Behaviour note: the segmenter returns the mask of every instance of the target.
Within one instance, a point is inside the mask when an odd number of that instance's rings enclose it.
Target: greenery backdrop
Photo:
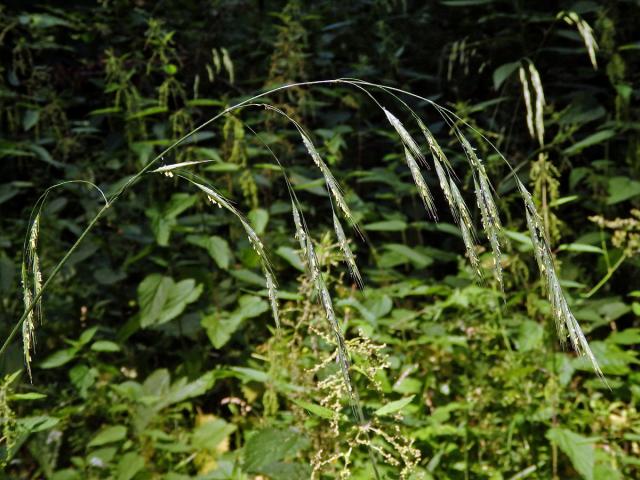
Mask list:
[[[258,260],[238,220],[211,206],[179,179],[148,175],[116,204],[60,272],[45,295],[29,382],[20,341],[14,341],[0,360],[1,460],[5,478],[229,479],[374,478],[371,450],[382,478],[485,479],[624,479],[640,477],[639,275],[640,217],[639,3],[635,0],[532,2],[497,0],[196,1],[61,1],[9,1],[0,6],[0,327],[4,340],[23,311],[19,269],[32,206],[47,187],[70,178],[95,182],[108,197],[166,146],[224,108],[267,88],[298,81],[355,77],[409,90],[446,106],[476,129],[474,139],[492,180],[509,243],[502,259],[505,275],[504,296],[492,278],[490,249],[479,249],[484,281],[475,283],[462,240],[442,196],[435,196],[441,219],[434,223],[422,209],[394,131],[368,95],[342,84],[295,88],[272,95],[271,102],[306,127],[343,189],[364,235],[346,229],[367,287],[359,292],[342,266],[327,194],[294,129],[265,109],[244,109],[202,129],[161,163],[213,160],[195,167],[243,211],[268,250],[280,287],[281,329],[275,329]],[[611,388],[599,380],[586,360],[560,348],[545,293],[541,287],[512,175],[479,133],[495,143],[533,193],[542,212],[564,286]],[[355,379],[370,429],[366,436],[345,402],[330,339],[304,268],[290,219],[291,199],[267,145],[283,160],[301,204],[354,359]],[[52,192],[41,216],[39,250],[44,279],[99,208],[102,196],[86,185],[72,184]],[[480,222],[462,152],[447,124],[425,103],[412,101],[458,170],[474,221]],[[399,113],[394,99],[378,91],[374,97]]]

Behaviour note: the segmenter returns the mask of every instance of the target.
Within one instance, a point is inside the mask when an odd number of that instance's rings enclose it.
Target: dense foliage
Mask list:
[[[343,83],[290,88],[271,95],[270,102],[308,130],[342,188],[363,234],[344,226],[365,282],[360,291],[343,264],[329,195],[295,128],[272,110],[245,107],[205,127],[161,160],[161,164],[207,160],[191,168],[234,202],[264,243],[279,284],[280,328],[276,330],[259,258],[237,217],[217,208],[180,176],[146,175],[114,204],[53,280],[42,305],[42,323],[36,324],[30,381],[19,337],[0,356],[0,460],[5,478],[230,479],[374,478],[374,467],[382,478],[470,479],[623,479],[640,477],[640,359],[640,261],[640,42],[637,25],[640,7],[636,1],[525,2],[496,0],[196,1],[101,0],[64,2],[6,2],[0,6],[0,327],[3,342],[24,311],[21,275],[25,238],[31,235],[33,206],[48,186],[69,180],[92,182],[67,184],[50,192],[39,218],[38,256],[44,280],[102,205],[159,152],[221,110],[266,89],[293,82],[355,77],[418,93],[454,111],[486,164],[509,243],[503,254],[504,295],[494,278],[491,247],[484,241],[477,250],[482,279],[478,282],[465,256],[465,244],[442,195],[434,194],[439,220],[428,218],[405,162],[403,148],[376,100],[417,131],[398,99],[375,88],[366,93]],[[561,281],[608,382],[596,377],[588,360],[560,347],[546,294],[540,282],[523,208],[511,171],[489,143],[496,145],[532,192],[549,235]],[[353,361],[353,376],[367,423],[359,425],[346,397],[332,335],[304,267],[305,259],[291,219],[291,198],[276,158],[283,163],[300,204]],[[428,124],[456,170],[475,223],[482,223],[473,198],[474,183],[454,129],[426,102],[400,95]],[[424,171],[428,185],[438,190],[434,171]]]

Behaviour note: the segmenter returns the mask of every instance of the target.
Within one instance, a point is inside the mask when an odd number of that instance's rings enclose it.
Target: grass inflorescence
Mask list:
[[[452,112],[423,97],[398,89],[354,79],[331,80],[284,85],[227,108],[174,143],[124,184],[106,203],[62,260],[52,269],[49,279],[53,278],[86,235],[114,202],[147,173],[156,173],[183,180],[206,196],[210,203],[232,214],[240,223],[251,246],[257,254],[264,277],[267,294],[276,326],[280,326],[277,281],[267,254],[267,249],[246,217],[208,181],[192,173],[190,168],[204,161],[183,162],[152,169],[164,156],[201,129],[221,118],[249,106],[264,108],[288,119],[298,131],[302,145],[323,178],[331,205],[334,232],[344,260],[356,284],[364,289],[364,283],[348,238],[336,213],[341,214],[355,231],[359,231],[352,211],[337,180],[315,146],[308,132],[295,120],[278,108],[267,103],[254,103],[259,99],[267,99],[273,93],[291,88],[327,84],[346,84],[366,92],[378,105],[399,137],[404,158],[427,214],[437,221],[436,203],[422,170],[427,170],[441,190],[453,218],[459,227],[469,263],[478,278],[482,276],[478,250],[478,237],[472,216],[460,190],[458,177],[438,142],[425,123],[399,96],[411,97],[431,105],[451,129],[467,159],[473,181],[475,199],[480,215],[481,224],[493,258],[493,272],[498,286],[503,289],[502,255],[504,234],[495,198],[495,193],[482,160],[462,131],[468,127]],[[281,168],[291,199],[293,228],[316,300],[322,309],[336,346],[336,357],[346,391],[358,422],[364,425],[365,419],[353,381],[350,352],[340,319],[336,314],[330,291],[325,282],[301,203],[290,183],[283,163],[269,150]],[[560,341],[568,339],[576,352],[587,357],[600,377],[602,372],[574,315],[562,290],[545,229],[531,196],[512,170],[524,205],[524,212],[540,273],[550,301]],[[35,345],[36,325],[42,313],[41,300],[48,283],[43,284],[37,248],[41,208],[45,200],[41,197],[26,240],[22,275],[25,309],[14,330],[1,348],[2,353],[21,326],[26,369],[31,377],[31,356]],[[541,113],[544,102],[535,68],[529,68],[528,73],[521,69],[528,115],[527,124],[534,138],[542,139]],[[420,144],[398,117],[372,96],[374,91],[388,94],[397,99],[415,122],[426,143],[425,151],[431,152],[432,164],[428,161]],[[529,83],[537,94],[535,108],[531,103]]]

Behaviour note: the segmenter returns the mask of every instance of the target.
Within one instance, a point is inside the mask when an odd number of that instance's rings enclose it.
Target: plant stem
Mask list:
[[[595,294],[611,277],[615,272],[622,264],[627,257],[627,256],[624,252],[613,266],[609,268],[605,276],[586,294],[582,295],[583,298],[589,298]]]

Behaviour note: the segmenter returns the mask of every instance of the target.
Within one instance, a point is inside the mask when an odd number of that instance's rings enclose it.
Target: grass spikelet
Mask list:
[[[521,65],[519,68],[519,76],[523,91],[523,95],[525,103],[526,115],[526,119],[527,127],[531,137],[535,139],[536,135],[534,128],[533,117],[533,111],[531,99],[531,94],[529,88],[529,83],[527,78],[525,69]]]
[[[481,213],[483,229],[492,249],[494,268],[494,275],[498,283],[501,290],[503,290],[503,279],[501,261],[501,251],[500,238],[502,234],[502,228],[497,208],[495,204],[491,190],[492,190],[486,171],[482,162],[475,152],[475,150],[463,134],[458,131],[457,133],[473,171],[476,201]]]
[[[582,38],[588,53],[592,65],[595,71],[598,67],[596,57],[596,53],[599,48],[594,36],[593,31],[590,25],[575,12],[571,11],[569,12],[562,12],[557,16],[562,18],[570,25],[575,25],[579,33]]]
[[[305,257],[307,254],[307,236],[303,227],[299,210],[296,206],[294,201],[292,201],[292,212],[294,221],[295,229],[295,237],[299,242],[301,251]]]
[[[30,381],[32,381],[31,362],[31,352],[34,347],[35,341],[35,316],[33,308],[26,317],[22,325],[23,354],[25,364]],[[29,310],[32,304],[32,294],[29,282],[27,267],[23,261],[21,273],[23,288],[23,300],[25,311]]]
[[[501,260],[501,247],[500,243],[501,225],[497,209],[491,193],[491,188],[485,175],[481,174],[475,183],[476,197],[481,213],[483,228],[492,248],[494,267],[494,275],[499,284],[500,289],[503,290],[503,280]]]
[[[536,95],[535,102],[535,123],[536,137],[541,147],[544,145],[544,131],[543,110],[545,102],[545,98],[541,80],[539,73],[533,63],[529,63],[529,71],[532,85]]]
[[[387,118],[390,123],[398,133],[404,145],[411,153],[419,161],[428,167],[426,160],[419,146],[397,117],[396,117],[384,107],[382,107]]]
[[[437,215],[435,205],[433,201],[433,198],[427,185],[421,173],[418,165],[408,148],[405,148],[405,157],[413,178],[415,184],[427,211],[432,216],[433,220],[437,220]]]
[[[39,234],[39,227],[40,215],[38,214],[35,218],[32,225],[30,235],[28,247],[28,260],[31,266],[31,273],[33,285],[33,295],[37,300],[34,309],[35,315],[35,319],[41,322],[42,320],[42,299],[40,293],[42,289],[42,273],[41,273],[39,257],[37,251],[37,246]]]
[[[201,160],[199,161],[190,161],[177,163],[163,166],[156,169],[150,171],[150,173],[161,173],[170,178],[173,177],[173,170],[174,170],[191,166],[198,164],[205,163],[213,162],[215,160]]]
[[[350,248],[343,229],[338,218],[334,212],[333,216],[334,230],[341,250],[352,277],[360,289],[364,289],[364,283],[356,263],[355,258]]]
[[[482,278],[479,259],[476,250],[474,230],[469,211],[455,182],[451,178],[450,183],[450,189],[455,206],[454,211],[457,211],[458,224],[461,230],[462,236],[466,251],[467,257],[477,277]]]
[[[423,133],[433,157],[435,163],[441,162],[449,171],[453,171],[450,163],[448,159],[432,134],[423,122],[418,117],[417,120],[419,127]]]
[[[458,223],[460,218],[453,198],[453,194],[451,190],[450,183],[452,180],[448,175],[438,160],[434,160],[434,164],[440,187],[447,201],[455,221]]]
[[[551,307],[557,330],[562,344],[564,344],[568,335],[571,344],[576,353],[588,358],[597,375],[606,383],[603,373],[578,322],[569,307],[556,272],[551,251],[543,225],[542,219],[537,210],[530,194],[522,183],[517,179],[517,184],[524,202],[527,222],[536,258]]]
[[[347,220],[355,226],[355,221],[349,207],[344,199],[343,195],[338,183],[328,167],[321,157],[314,145],[307,135],[299,127],[300,134],[304,144],[313,161],[320,170],[324,178],[328,189],[337,205]]]
[[[275,323],[277,328],[280,328],[280,320],[278,303],[277,296],[277,288],[272,274],[267,268],[263,268],[263,272],[265,277],[268,296],[271,308]]]

